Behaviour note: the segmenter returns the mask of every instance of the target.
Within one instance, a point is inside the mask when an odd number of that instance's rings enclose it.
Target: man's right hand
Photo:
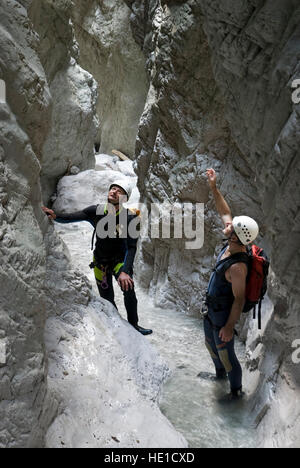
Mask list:
[[[232,222],[232,218],[231,211],[226,201],[221,193],[217,188],[216,183],[217,176],[215,171],[213,168],[209,168],[206,172],[208,178],[208,182],[212,191],[216,205],[216,208],[218,213],[222,219],[223,223],[224,223],[225,229],[223,232],[227,229],[229,230],[229,226],[231,226]]]
[[[133,289],[134,285],[134,281],[133,280],[129,275],[124,272],[121,272],[118,279],[118,283],[122,290],[123,291],[128,291],[129,289]]]
[[[55,220],[56,219],[56,215],[54,211],[48,208],[43,206],[42,209],[46,215],[47,215],[49,219]]]
[[[206,174],[208,178],[208,180],[210,187],[212,190],[216,188],[216,173],[214,169],[213,168],[209,168],[208,170],[207,168]]]

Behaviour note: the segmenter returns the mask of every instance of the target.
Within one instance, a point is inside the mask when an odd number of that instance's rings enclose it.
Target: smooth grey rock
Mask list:
[[[1,255],[0,276],[1,289],[0,306],[0,447],[4,448],[100,446],[171,446],[186,447],[186,442],[159,411],[157,401],[160,386],[168,372],[167,367],[142,336],[120,318],[115,310],[109,310],[108,305],[92,297],[90,284],[86,277],[72,268],[67,247],[56,235],[51,223],[42,211],[41,168],[43,176],[43,195],[46,200],[55,186],[54,179],[60,177],[72,167],[66,158],[71,155],[72,161],[80,168],[94,164],[94,143],[96,86],[92,76],[76,63],[78,49],[74,41],[70,10],[73,4],[69,1],[3,0],[0,7],[1,24],[0,33],[0,78],[6,81],[7,103],[0,103],[0,246]],[[64,160],[56,159],[60,153]]]
[[[129,21],[130,11],[122,0],[105,0],[101,2],[94,0],[77,0],[73,1],[72,17],[76,37],[80,50],[79,62],[82,67],[90,72],[97,81],[99,89],[99,97],[97,105],[97,111],[100,122],[100,128],[96,138],[100,145],[100,152],[110,154],[113,149],[120,150],[130,158],[134,158],[135,141],[140,117],[143,110],[148,89],[148,83],[145,68],[145,59],[140,49],[133,39]]]
[[[43,237],[43,216],[41,212],[40,165],[41,149],[46,136],[49,123],[50,95],[44,71],[35,50],[37,37],[29,22],[26,11],[18,2],[8,0],[1,3],[0,9],[1,23],[0,36],[1,46],[0,51],[1,77],[6,81],[7,103],[0,105],[1,122],[0,131],[0,245],[1,255],[0,278],[1,287],[0,308],[0,331],[1,348],[0,381],[0,447],[18,447],[39,446],[43,444],[43,429],[39,418],[46,389],[46,365],[44,357],[43,329],[46,317],[45,294],[43,287],[45,276],[46,254]]]
[[[273,274],[269,289],[273,307],[265,304],[263,319],[265,328],[263,338],[267,351],[259,364],[259,372],[255,377],[256,389],[253,393],[255,410],[264,417],[258,419],[263,446],[299,446],[299,425],[296,420],[300,410],[298,398],[299,370],[291,360],[291,343],[300,333],[299,315],[297,311],[300,290],[296,278],[299,271],[299,183],[299,104],[293,104],[291,83],[299,76],[299,6],[294,0],[257,2],[248,0],[205,1],[129,1],[125,1],[132,10],[131,21],[133,35],[145,54],[150,86],[137,137],[135,169],[143,202],[184,201],[205,202],[205,246],[190,257],[181,243],[147,238],[141,245],[140,279],[160,304],[167,300],[185,311],[199,312],[209,273],[209,264],[214,252],[219,246],[221,228],[204,174],[205,168],[213,167],[217,170],[219,186],[235,215],[246,214],[258,220],[261,235],[256,242],[265,247],[270,257]],[[278,402],[285,399],[286,390],[292,404],[279,414],[276,409]],[[256,329],[249,333],[249,346],[258,341]],[[197,290],[192,281],[195,272],[200,272]],[[196,267],[205,264],[207,269]],[[268,411],[260,411],[267,406]]]
[[[41,180],[43,185],[45,201],[47,201],[47,197],[55,190],[58,177],[63,175],[69,171],[74,165],[83,170],[93,167],[95,163],[94,150],[94,143],[96,136],[98,125],[98,120],[96,114],[97,86],[95,81],[91,75],[86,71],[81,68],[73,60],[66,69],[57,72],[51,84],[50,88],[53,99],[52,121],[51,130],[44,145],[43,150],[42,171]]]
[[[52,99],[52,111],[51,122],[48,126],[48,134],[42,149],[42,166],[41,179],[44,203],[46,204],[55,190],[59,178],[68,173],[73,164],[82,170],[94,167],[95,162],[94,151],[94,145],[99,126],[99,122],[96,109],[98,94],[97,84],[92,75],[78,65],[79,51],[74,32],[74,28],[71,17],[73,3],[67,0],[56,2],[49,0],[33,0],[28,11],[31,20],[36,32],[37,40],[36,49],[44,69],[50,88]]]

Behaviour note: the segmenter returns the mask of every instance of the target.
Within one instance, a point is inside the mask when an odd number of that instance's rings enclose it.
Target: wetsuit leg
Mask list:
[[[227,373],[230,382],[231,390],[233,391],[241,389],[242,385],[242,369],[234,349],[234,336],[230,342],[223,342],[219,337],[219,329],[213,329],[214,340],[217,351],[219,358],[223,365]]]
[[[204,318],[204,324],[205,340],[205,344],[210,354],[214,364],[215,366],[216,372],[217,374],[220,369],[224,370],[224,366],[221,360],[220,360],[218,351],[217,347],[215,343],[215,339],[213,327],[211,322],[206,318]]]
[[[109,272],[107,272],[107,277],[106,275],[107,280],[107,284],[108,286],[106,289],[101,287],[101,281],[97,279],[96,280],[97,285],[99,293],[102,298],[107,300],[111,303],[112,303],[115,308],[117,309],[117,307],[114,300],[114,292],[112,280],[112,274]]]
[[[123,291],[124,297],[124,302],[127,313],[128,322],[134,326],[136,326],[138,323],[137,304],[137,300],[134,288],[127,291]]]
[[[124,298],[124,304],[126,309],[128,322],[135,327],[138,323],[137,302],[136,294],[135,293],[134,286],[133,288],[126,291],[122,290]],[[115,275],[116,281],[118,278],[120,273],[116,273]],[[133,275],[133,271],[130,272],[130,276],[132,279]]]

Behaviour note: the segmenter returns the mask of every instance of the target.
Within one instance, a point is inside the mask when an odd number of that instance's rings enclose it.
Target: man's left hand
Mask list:
[[[219,333],[219,338],[224,342],[230,342],[232,339],[234,335],[234,328],[230,325],[224,325],[226,326],[222,327]]]
[[[121,272],[120,276],[119,274],[118,283],[119,285],[123,291],[128,291],[128,290],[133,288],[134,286],[134,282],[132,278],[127,274],[125,272]]]

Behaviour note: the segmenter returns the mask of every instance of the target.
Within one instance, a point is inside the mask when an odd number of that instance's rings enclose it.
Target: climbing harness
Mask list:
[[[108,289],[109,286],[107,280],[107,266],[106,268],[103,264],[102,266],[101,264],[100,269],[102,272],[103,273],[102,280],[100,283],[101,288],[104,289]]]

